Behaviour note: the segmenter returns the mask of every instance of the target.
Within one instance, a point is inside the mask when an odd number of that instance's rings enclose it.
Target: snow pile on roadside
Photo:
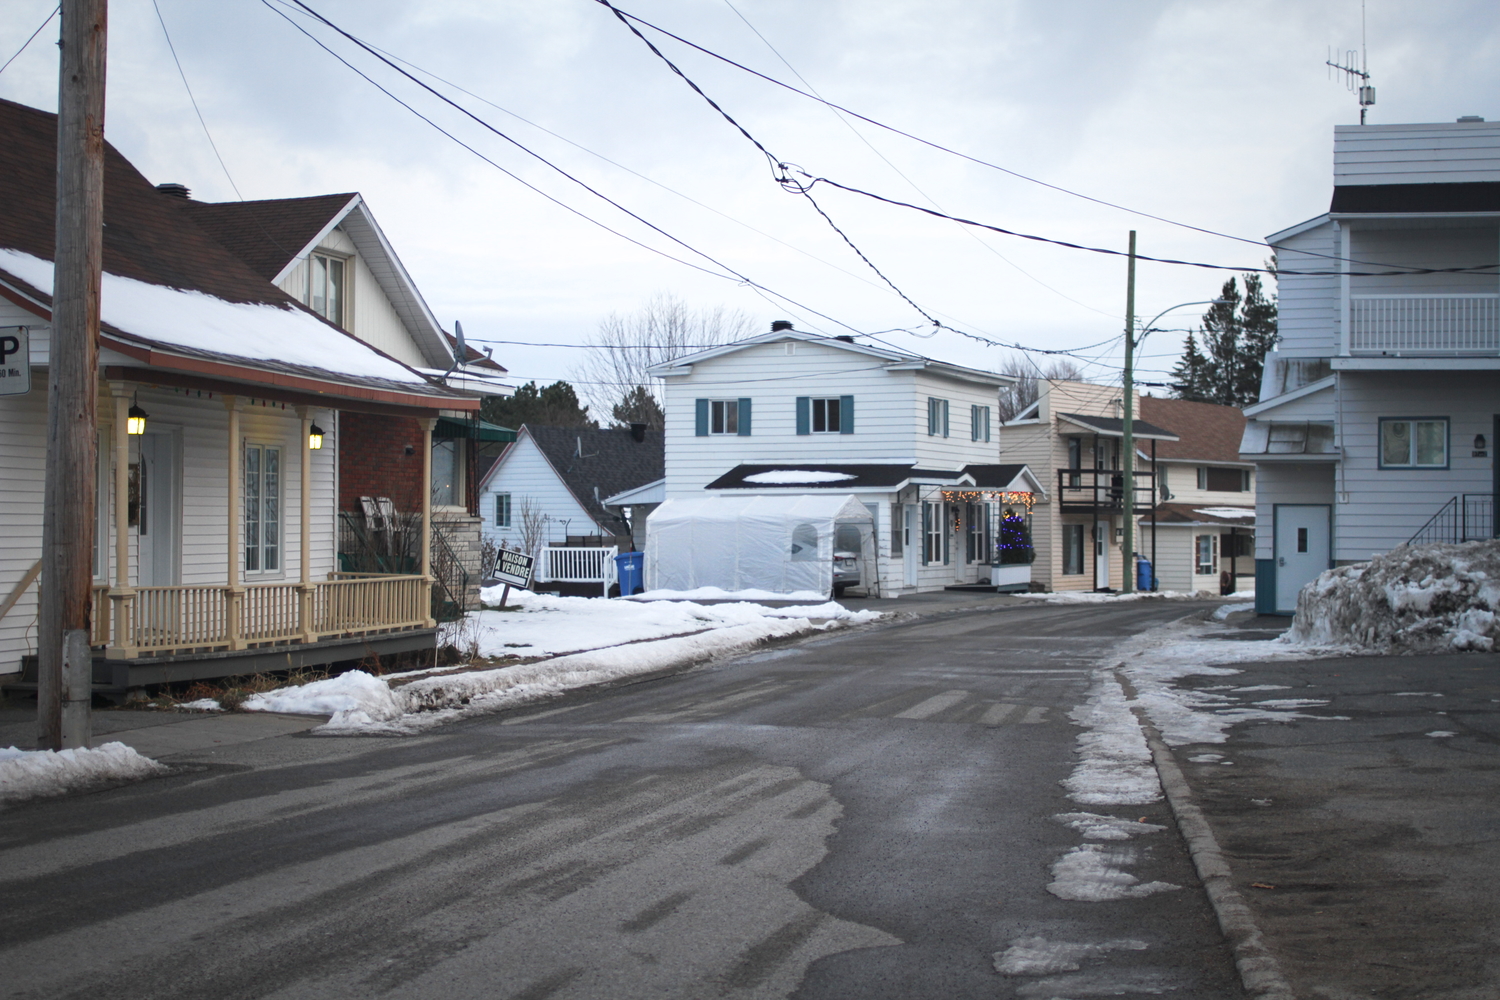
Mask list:
[[[831,601],[810,606],[770,608],[751,602],[705,606],[689,602],[619,600],[542,595],[514,589],[508,599],[519,611],[473,611],[462,621],[445,627],[439,643],[455,645],[462,653],[480,657],[515,656],[528,657],[580,652],[639,641],[757,623],[769,618],[838,620],[856,625],[881,618],[879,611],[852,612]],[[486,604],[499,604],[502,587],[482,589],[481,598]]]
[[[1286,640],[1299,645],[1345,645],[1389,653],[1425,653],[1458,650],[1492,651],[1500,632],[1495,613],[1500,610],[1500,539],[1466,543],[1402,546],[1369,561],[1326,571],[1299,592],[1296,614]]]
[[[56,795],[114,781],[137,780],[168,772],[167,767],[141,755],[123,743],[113,742],[92,749],[81,748],[58,751],[23,751],[16,748],[0,749],[0,802],[11,802],[36,797]]]
[[[1097,902],[1141,897],[1164,891],[1179,890],[1181,886],[1160,881],[1144,883],[1123,869],[1137,860],[1137,853],[1131,848],[1105,846],[1098,844],[1083,844],[1067,852],[1052,866],[1053,880],[1046,888],[1060,898],[1074,901]]]
[[[1248,603],[1240,603],[1223,605],[1213,613],[1212,619],[1216,621],[1225,621],[1230,615],[1241,612],[1252,611],[1255,609],[1254,602]]]
[[[1129,593],[1107,593],[1088,591],[1064,591],[1048,593],[1019,593],[1011,596],[1052,604],[1080,604],[1111,603],[1138,600],[1199,600],[1219,597],[1218,593],[1196,592],[1159,591],[1144,592],[1136,591]]]
[[[824,601],[827,594],[811,591],[800,591],[782,593],[758,589],[730,591],[718,587],[708,586],[684,591],[663,589],[647,591],[629,598],[632,602],[718,600],[747,601]]]
[[[1112,676],[1101,674],[1085,702],[1071,711],[1069,717],[1085,731],[1077,737],[1077,752],[1080,759],[1071,775],[1061,782],[1072,800],[1085,805],[1138,805],[1158,801],[1162,793],[1149,748],[1137,720],[1131,712],[1122,687]]]
[[[313,732],[405,735],[468,716],[485,714],[555,697],[567,691],[689,666],[715,657],[745,652],[771,640],[801,634],[821,628],[804,619],[758,617],[753,621],[697,633],[588,651],[526,664],[486,670],[436,674],[396,686],[361,671],[351,671],[329,679],[255,695],[243,704],[247,710],[302,714],[331,714],[330,721]]]

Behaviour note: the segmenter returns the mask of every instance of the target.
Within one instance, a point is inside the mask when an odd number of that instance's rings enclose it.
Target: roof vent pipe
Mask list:
[[[789,331],[793,329],[793,322],[785,320],[777,320],[772,322],[771,328],[771,332]]]
[[[637,442],[643,442],[645,439],[647,427],[646,423],[632,423],[629,425],[631,437]]]
[[[1466,115],[1460,117],[1455,120],[1459,123],[1481,123],[1485,122],[1485,118],[1475,115]]]
[[[190,197],[190,189],[181,183],[171,182],[165,182],[156,185],[156,189],[162,193],[171,196],[186,199]]]

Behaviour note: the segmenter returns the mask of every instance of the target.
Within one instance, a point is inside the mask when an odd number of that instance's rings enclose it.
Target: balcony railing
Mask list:
[[[1057,469],[1059,510],[1071,513],[1091,512],[1101,514],[1122,513],[1124,508],[1123,474],[1118,469]],[[1154,507],[1155,485],[1155,472],[1150,469],[1138,469],[1133,472],[1134,482],[1134,514],[1149,514]]]
[[[93,644],[107,646],[107,656],[124,658],[198,651],[236,649],[290,642],[313,642],[327,639],[426,626],[430,610],[428,581],[417,575],[336,575],[335,579],[315,582],[308,587],[282,583],[229,588],[224,586],[143,587],[111,594],[109,588],[95,587]]]
[[[1409,354],[1420,355],[1491,354],[1500,353],[1500,294],[1442,295],[1411,294],[1407,295],[1350,295],[1349,310],[1350,333],[1349,348],[1351,354]]]

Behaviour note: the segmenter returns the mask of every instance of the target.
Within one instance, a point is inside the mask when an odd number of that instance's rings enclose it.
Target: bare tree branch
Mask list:
[[[997,413],[1000,422],[1010,422],[1039,398],[1041,381],[1075,381],[1083,380],[1083,368],[1076,360],[1061,356],[1052,356],[1043,366],[1039,366],[1027,355],[1013,352],[1001,366],[1000,373],[1015,376],[1018,380],[1012,385],[1001,389]]]

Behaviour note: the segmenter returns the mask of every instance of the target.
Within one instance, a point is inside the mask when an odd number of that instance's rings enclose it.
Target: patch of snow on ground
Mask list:
[[[826,600],[827,594],[811,591],[798,591],[783,593],[757,589],[730,591],[710,586],[683,591],[661,589],[648,591],[632,596],[628,600],[632,602],[719,600],[744,601],[798,601],[821,602]]]
[[[1096,943],[1050,941],[1043,937],[1035,936],[1015,939],[1005,951],[994,953],[994,967],[997,972],[1008,975],[1028,975],[1037,976],[1079,970],[1084,959],[1100,958],[1112,950],[1146,950],[1148,945],[1144,942],[1132,939],[1120,939]]]
[[[1229,604],[1222,606],[1216,610],[1212,616],[1214,620],[1222,621],[1232,614],[1248,611],[1253,611],[1255,608],[1254,602],[1242,603]]]
[[[1080,760],[1069,777],[1062,782],[1072,800],[1085,805],[1147,804],[1161,798],[1161,790],[1148,745],[1137,721],[1131,712],[1123,690],[1112,676],[1100,674],[1086,702],[1072,710],[1069,717],[1085,730],[1077,739],[1077,750]]]
[[[1440,738],[1454,737],[1458,734],[1453,731],[1446,731],[1440,730],[1426,733],[1425,735],[1429,737]]]
[[[483,658],[511,655],[529,657],[579,652],[646,640],[756,623],[769,618],[836,620],[856,625],[881,618],[876,611],[851,611],[834,602],[775,609],[748,602],[706,605],[683,601],[618,601],[577,597],[557,597],[512,589],[510,600],[520,611],[473,611],[461,622],[445,626],[440,642],[452,644],[465,654],[474,651]],[[487,603],[498,603],[503,587],[482,589],[480,598]]]
[[[192,701],[177,704],[177,709],[186,711],[213,712],[222,711],[222,707],[217,699],[203,698]]]
[[[1144,883],[1124,870],[1123,865],[1135,862],[1135,851],[1128,849],[1110,848],[1097,844],[1085,844],[1069,851],[1052,866],[1053,881],[1047,885],[1047,890],[1062,899],[1094,902],[1141,897],[1164,891],[1177,890],[1180,886],[1159,881]]]
[[[1226,688],[1237,693],[1243,693],[1267,691],[1280,690],[1291,690],[1291,686],[1287,685],[1263,684],[1258,685],[1240,686],[1226,686]]]
[[[1085,812],[1055,814],[1054,819],[1067,825],[1080,832],[1086,840],[1127,840],[1135,836],[1164,831],[1166,826],[1130,820],[1114,816]]]
[[[400,715],[399,704],[386,680],[371,675],[361,670],[353,670],[327,679],[253,695],[243,703],[244,710],[296,714],[335,715],[339,713],[361,712],[371,719],[393,718]]]
[[[1394,697],[1444,697],[1443,693],[1431,692],[1405,691],[1393,693]]]
[[[0,749],[0,803],[61,794],[113,781],[137,780],[164,773],[169,769],[120,742],[112,742],[93,749],[78,748],[59,751],[23,751],[16,748]]]
[[[1204,599],[1210,595],[1202,592],[1196,593],[1169,591],[1118,593],[1102,593],[1090,591],[1065,591],[1049,593],[1019,593],[1010,596],[1052,604],[1082,604],[1109,603],[1138,600],[1195,600]]]
[[[1298,644],[1329,645],[1341,644],[1379,652],[1420,653],[1454,650],[1492,651],[1500,634],[1495,613],[1500,610],[1500,539],[1466,543],[1402,546],[1369,561],[1326,571],[1302,588],[1287,640]]]
[[[1223,755],[1215,753],[1205,753],[1192,756],[1188,758],[1190,762],[1197,763],[1216,763],[1223,760]]]

